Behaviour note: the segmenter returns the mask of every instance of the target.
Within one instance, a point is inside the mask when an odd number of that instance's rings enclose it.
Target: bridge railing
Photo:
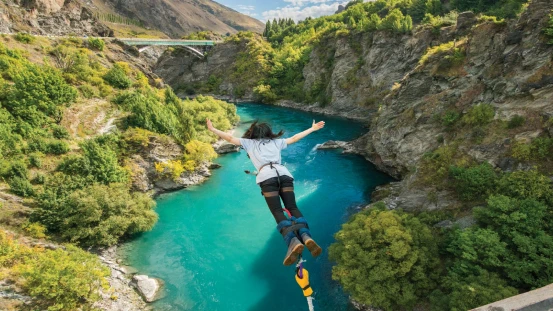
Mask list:
[[[219,42],[218,41],[206,40],[189,40],[167,39],[149,39],[127,38],[118,39],[128,45],[141,45],[146,46],[155,45],[176,46],[180,45],[181,46],[212,46]]]

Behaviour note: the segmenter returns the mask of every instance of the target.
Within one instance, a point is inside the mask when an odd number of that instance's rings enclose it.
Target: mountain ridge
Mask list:
[[[103,0],[93,0],[92,5],[99,9],[110,10],[127,17],[139,20],[144,23],[145,27],[158,29],[171,37],[180,37],[184,35],[199,31],[211,31],[222,34],[233,34],[243,30],[252,31],[262,33],[265,24],[258,20],[243,14],[216,2],[209,0]]]

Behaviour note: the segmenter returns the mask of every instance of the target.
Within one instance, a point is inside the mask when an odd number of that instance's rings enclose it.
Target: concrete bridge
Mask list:
[[[198,57],[202,58],[209,49],[217,43],[219,43],[222,41],[202,40],[189,40],[167,39],[153,39],[131,38],[116,38],[128,45],[135,46],[139,47],[139,51],[142,52],[152,46],[181,46],[185,48],[193,54]]]

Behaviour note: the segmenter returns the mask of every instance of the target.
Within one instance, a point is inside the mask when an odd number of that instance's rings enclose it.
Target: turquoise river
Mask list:
[[[256,311],[307,310],[307,303],[294,279],[294,268],[281,265],[287,247],[277,232],[275,222],[267,207],[253,176],[244,174],[245,170],[255,170],[243,151],[219,157],[216,162],[222,165],[205,183],[181,191],[163,195],[157,198],[159,221],[153,230],[142,235],[124,247],[122,253],[127,263],[141,272],[164,280],[165,297],[154,304],[155,310]],[[254,119],[272,123],[275,130],[285,129],[285,137],[311,127],[312,119],[326,120],[326,128],[283,150],[283,160],[294,176],[298,206],[309,222],[314,237],[325,250],[319,258],[314,259],[305,251],[306,267],[309,271],[311,284],[316,292],[315,311],[351,310],[347,296],[331,277],[332,264],[328,259],[327,247],[334,241],[333,236],[349,216],[367,203],[375,187],[390,181],[389,177],[379,172],[360,156],[342,155],[338,150],[316,150],[316,145],[329,140],[350,140],[360,136],[365,130],[362,123],[283,108],[254,104],[240,104],[237,109],[242,120],[235,135],[242,134]]]

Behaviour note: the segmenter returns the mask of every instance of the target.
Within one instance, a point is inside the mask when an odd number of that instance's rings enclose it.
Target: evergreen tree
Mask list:
[[[409,33],[412,31],[413,25],[413,21],[411,17],[411,16],[408,15],[404,18],[402,26],[402,31],[405,33]]]
[[[266,24],[265,31],[264,29],[263,35],[264,37],[268,37],[268,35],[272,28],[270,27],[272,27],[271,22],[269,19]]]
[[[426,11],[426,4],[427,0],[414,0],[412,4],[407,11],[414,21],[419,22],[424,18]]]
[[[348,22],[348,26],[351,28],[356,28],[356,23],[354,19],[352,18],[354,17],[350,17]]]
[[[370,31],[371,30],[381,29],[380,28],[380,26],[382,22],[381,18],[375,13],[374,13],[372,14],[371,14],[368,21],[365,26],[365,29]]]
[[[431,14],[437,16],[441,15],[443,10],[442,4],[440,0],[427,0],[426,3],[426,12]]]
[[[273,21],[271,30],[275,33],[273,34],[279,34],[281,30],[281,27],[280,27],[277,19],[275,18]]]

